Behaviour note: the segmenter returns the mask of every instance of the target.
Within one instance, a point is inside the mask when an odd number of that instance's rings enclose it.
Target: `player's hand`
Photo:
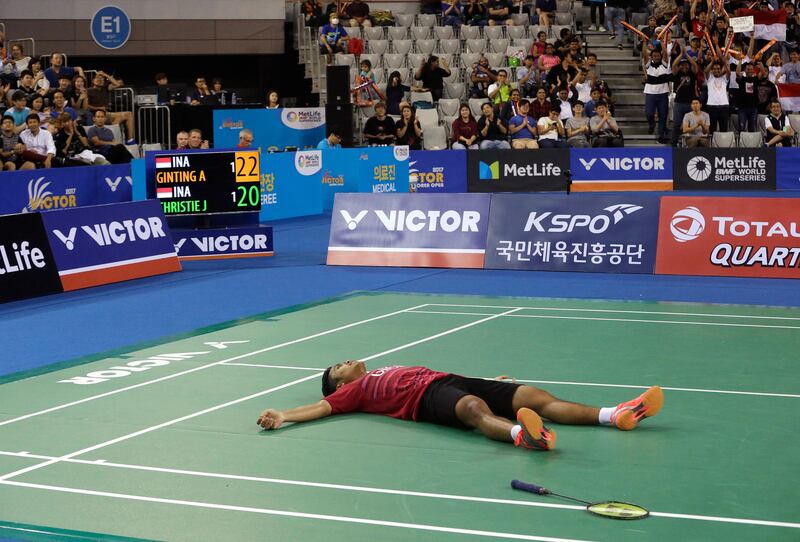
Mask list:
[[[504,381],[509,380],[513,383],[517,382],[516,378],[506,375],[500,375],[496,377],[492,380],[499,381]]]
[[[257,424],[266,430],[277,429],[280,427],[285,420],[283,413],[276,410],[268,409],[261,413],[258,419]]]

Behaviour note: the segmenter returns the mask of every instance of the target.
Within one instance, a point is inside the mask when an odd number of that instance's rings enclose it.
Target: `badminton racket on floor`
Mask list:
[[[626,520],[642,519],[648,517],[649,511],[641,506],[629,503],[613,500],[597,502],[593,503],[572,497],[552,492],[551,490],[534,484],[527,483],[517,480],[512,480],[511,483],[512,488],[540,495],[550,495],[574,501],[586,505],[586,510],[593,514],[613,519]]]

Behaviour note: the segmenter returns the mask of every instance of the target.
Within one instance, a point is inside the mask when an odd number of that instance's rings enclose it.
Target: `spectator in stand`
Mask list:
[[[589,124],[592,135],[592,147],[623,147],[624,145],[619,128],[616,121],[611,115],[605,102],[599,102],[596,106],[596,110],[597,114],[591,118]]]
[[[65,74],[70,81],[77,73],[85,77],[82,67],[69,67],[64,65],[64,55],[57,52],[53,52],[50,59],[50,67],[44,71],[44,76],[48,81],[51,87],[57,87],[59,77]]]
[[[711,32],[712,41],[721,49],[726,46],[729,35],[729,26],[727,13],[723,11],[721,15],[718,15],[714,21],[713,28]]]
[[[34,114],[30,114],[26,120],[26,128],[18,135],[26,149],[22,154],[24,160],[35,163],[36,167],[51,168],[56,154],[56,151],[52,135],[49,131],[40,129],[40,123],[38,115]]]
[[[591,23],[589,27],[589,31],[599,30],[601,32],[605,32],[608,30],[605,26],[605,0],[583,0],[583,6],[589,5],[590,9],[590,17]],[[599,27],[597,24],[598,20],[596,15],[599,11]]]
[[[597,55],[594,53],[589,53],[586,57],[584,61],[583,67],[587,69],[589,73],[589,78],[590,82],[594,85],[597,81],[601,79],[601,68],[597,61]]]
[[[544,80],[547,78],[549,73],[552,68],[560,64],[562,61],[561,57],[555,54],[555,50],[554,45],[547,43],[545,49],[545,53],[539,57],[538,64],[541,79]]]
[[[442,3],[442,26],[452,26],[458,28],[463,24],[463,9],[460,0],[444,0]]]
[[[55,92],[59,91],[63,93],[68,103],[74,96],[74,90],[72,86],[72,78],[65,75],[59,76],[57,88],[52,86],[47,99],[51,105],[53,102]]]
[[[130,163],[132,156],[122,143],[116,140],[112,131],[105,126],[106,114],[105,110],[97,110],[94,114],[93,120],[94,125],[87,130],[87,136],[90,144],[95,151],[104,156],[107,160],[113,164],[117,164]]]
[[[544,88],[539,88],[536,95],[536,99],[531,102],[530,109],[531,114],[537,122],[540,118],[548,116],[552,106],[551,102],[547,98],[547,94]]]
[[[341,132],[338,126],[332,125],[327,127],[327,137],[323,139],[318,143],[317,148],[318,150],[322,150],[331,149],[341,148]]]
[[[558,90],[556,95],[551,100],[552,106],[552,110],[556,112],[559,119],[564,121],[572,117],[573,112],[572,111],[573,104],[577,101],[577,96],[575,95],[570,96],[570,89],[566,86],[561,86]]]
[[[408,145],[410,150],[422,150],[422,139],[423,135],[420,123],[415,117],[414,111],[410,105],[404,104],[401,108],[401,118],[396,124],[396,145]]]
[[[512,149],[538,149],[539,146],[536,140],[537,134],[536,119],[529,115],[529,105],[528,101],[523,99],[519,102],[517,115],[511,118],[509,122],[509,129],[511,136]]]
[[[135,125],[133,111],[124,111],[110,112],[111,92],[125,84],[122,80],[114,77],[99,69],[92,81],[92,87],[87,91],[89,112],[95,113],[100,110],[106,111],[106,119],[112,124],[124,124],[127,132],[128,137],[127,144],[135,144]]]
[[[79,75],[73,79],[73,97],[69,100],[69,104],[76,112],[81,123],[87,124],[91,123],[91,115],[88,115],[88,91],[85,78]]]
[[[479,148],[483,150],[488,149],[509,149],[510,146],[507,140],[507,136],[508,130],[505,123],[500,118],[495,116],[493,107],[491,103],[485,102],[481,107],[483,116],[477,121],[480,140]]]
[[[511,14],[511,0],[487,0],[488,22],[488,26],[503,25],[513,25],[513,20],[510,18]]]
[[[391,115],[400,115],[400,105],[406,95],[404,94],[412,89],[408,86],[403,84],[401,80],[401,76],[399,71],[393,71],[390,75],[386,90],[386,97],[387,113]]]
[[[572,86],[572,91],[576,99],[584,103],[588,102],[591,98],[591,92],[593,85],[589,78],[589,70],[582,66],[578,71],[577,75]]]
[[[327,63],[332,64],[334,53],[344,52],[348,34],[340,22],[338,14],[332,13],[329,19],[329,23],[320,28],[319,41],[320,39],[320,53],[327,55]]]
[[[14,43],[10,48],[10,52],[11,56],[9,60],[6,61],[6,64],[11,64],[14,66],[16,74],[20,77],[22,72],[29,69],[29,64],[32,58],[28,56],[24,56],[24,52],[23,45],[19,43]]]
[[[345,3],[343,10],[350,22],[350,27],[371,27],[372,23],[369,17],[370,9],[367,3],[360,0],[353,0]]]
[[[770,102],[770,114],[764,119],[766,133],[765,142],[768,147],[793,147],[792,143],[795,133],[788,120],[788,117],[783,113],[780,102],[776,101]]]
[[[251,130],[244,128],[239,133],[239,141],[236,148],[252,148],[254,145],[254,136]]]
[[[50,115],[51,119],[56,119],[60,113],[67,114],[73,120],[77,120],[78,117],[76,112],[72,107],[68,106],[66,98],[63,92],[57,89],[53,95],[51,111]]]
[[[612,36],[616,39],[618,49],[623,51],[624,29],[622,23],[625,19],[626,15],[625,9],[627,0],[607,0],[606,9],[606,16],[609,22],[609,26],[612,32]]]
[[[492,102],[499,109],[500,104],[507,102],[509,100],[511,92],[511,86],[507,83],[508,73],[504,68],[497,71],[497,77],[495,82],[489,86],[487,94],[488,97]]]
[[[376,77],[372,70],[371,62],[367,59],[362,59],[359,65],[360,70],[356,75],[353,82],[354,88],[360,87],[358,91],[354,92],[354,104],[361,107],[368,107],[373,105],[373,100],[378,99],[378,94],[374,87],[376,81]],[[368,86],[361,86],[366,84]]]
[[[279,95],[276,90],[269,90],[267,93],[267,102],[266,109],[277,109],[281,107],[280,104]]]
[[[26,122],[32,111],[26,106],[27,100],[24,91],[16,90],[12,96],[12,101],[13,107],[5,111],[4,116],[9,116],[14,120],[16,133],[20,133],[28,128]]]
[[[381,101],[376,103],[374,107],[375,115],[369,118],[366,122],[364,128],[364,134],[367,140],[368,144],[375,146],[393,145],[396,135],[396,127],[393,119],[387,116],[387,107],[385,103]]]
[[[420,13],[425,14],[441,14],[441,0],[420,0]]]
[[[556,109],[551,109],[547,117],[543,117],[538,120],[537,125],[539,136],[539,145],[541,149],[554,148],[567,148],[567,143],[562,139],[566,136],[565,128]]]
[[[797,8],[791,0],[788,0],[783,3],[783,8],[787,14],[787,22],[786,41],[783,45],[784,49],[789,49],[790,51],[798,46],[800,39],[800,12],[798,12]]]
[[[658,25],[656,16],[650,15],[647,19],[647,25],[639,30],[648,37],[648,41],[655,39],[658,33],[657,30]],[[636,37],[635,46],[640,50],[645,44],[639,36]]]
[[[510,119],[519,113],[519,103],[522,97],[519,89],[512,89],[508,101],[502,104],[499,113],[500,117],[507,125]]]
[[[189,132],[188,149],[209,149],[209,140],[203,140],[202,131],[198,129],[191,129]]]
[[[599,88],[593,88],[590,94],[591,98],[585,105],[584,113],[587,118],[591,118],[596,115],[596,104],[601,101],[601,93]]]
[[[486,25],[488,21],[488,13],[486,5],[480,0],[469,0],[464,12],[466,24],[473,26],[478,26],[482,27]]]
[[[782,61],[779,53],[776,52],[771,55],[767,61],[768,72],[768,76],[769,80],[775,84],[785,83],[785,80],[781,80],[778,78],[779,76],[784,77],[781,73],[782,69]]]
[[[535,58],[531,55],[527,55],[522,66],[518,67],[516,73],[518,86],[524,98],[531,98],[535,96],[535,91],[538,87],[538,82],[537,77],[538,71],[535,67]]]
[[[451,75],[448,63],[446,59],[442,59],[442,66],[440,66],[439,58],[434,55],[430,55],[428,59],[415,71],[414,78],[422,82],[422,87],[428,89],[431,93],[435,103],[442,98],[443,94],[444,84],[443,79]]]
[[[40,119],[40,128],[50,130],[49,122],[51,118],[51,107],[45,107],[44,97],[37,95],[28,101],[28,106],[30,109],[30,113],[36,113]]]
[[[707,93],[706,110],[709,114],[711,124],[710,129],[712,133],[718,130],[724,132],[728,131],[729,108],[728,87],[730,69],[727,58],[723,61],[716,60],[710,63],[706,69],[706,79]]]
[[[782,69],[776,77],[776,78],[785,77],[785,83],[792,84],[800,83],[800,51],[793,49],[789,54],[790,62],[783,65]]]
[[[538,66],[539,58],[546,53],[547,41],[547,33],[543,31],[539,31],[537,35],[537,39],[531,46],[530,52],[531,56],[533,56]]]
[[[489,67],[489,59],[482,55],[478,61],[473,65],[473,69],[470,75],[470,80],[472,84],[470,87],[470,98],[487,98],[488,87],[497,80],[498,72]]]
[[[548,92],[553,93],[559,88],[563,86],[569,86],[573,85],[578,73],[577,63],[568,52],[559,63],[551,68],[548,73],[546,79]]]
[[[531,19],[531,24],[546,26],[550,26],[553,18],[555,17],[555,13],[557,8],[556,4],[556,0],[535,0],[535,9]]]
[[[740,131],[754,132],[759,130],[757,122],[759,97],[758,92],[759,79],[755,65],[751,62],[744,63],[744,76],[742,73],[742,63],[737,64],[736,71],[736,78],[738,89],[735,95],[735,102],[737,109],[737,118]]]
[[[195,80],[195,88],[190,92],[189,96],[191,105],[198,105],[202,103],[207,103],[208,99],[211,95],[211,94],[204,76],[198,75]]]
[[[29,66],[34,78],[34,83],[37,93],[44,96],[49,92],[50,84],[46,77],[44,76],[44,72],[41,67],[41,62],[37,57],[31,60]]]
[[[477,143],[478,137],[478,125],[471,113],[469,105],[465,104],[461,104],[459,110],[459,117],[454,120],[452,124],[452,149],[468,149],[477,150],[479,147]]]
[[[644,82],[645,108],[648,124],[648,133],[652,134],[656,126],[656,113],[658,117],[658,129],[657,140],[661,143],[666,143],[666,130],[669,102],[670,83],[673,78],[672,70],[662,56],[662,51],[658,49],[651,50],[646,46],[642,48]]]
[[[710,144],[709,138],[710,130],[710,119],[709,115],[701,110],[701,102],[698,96],[691,100],[691,110],[683,116],[681,131],[685,138],[685,143],[688,148],[694,148],[699,146],[707,148]]]
[[[673,91],[675,95],[673,106],[673,119],[671,143],[673,147],[677,146],[680,133],[685,133],[681,129],[685,120],[685,116],[692,111],[692,101],[700,96],[697,91],[697,80],[698,66],[694,59],[690,56],[686,55],[684,50],[681,56],[678,56],[672,66],[673,76]]]
[[[322,6],[320,0],[305,0],[301,6],[301,11],[303,14],[306,27],[316,28],[322,25],[324,21]]]
[[[701,5],[700,0],[693,0],[690,9],[690,29],[693,35],[703,39],[708,28],[708,14],[705,9],[706,4],[705,0]]]
[[[181,131],[176,134],[176,150],[184,150],[189,149],[189,133],[185,131]]]
[[[33,162],[22,160],[22,153],[25,149],[24,145],[20,142],[19,135],[15,130],[14,118],[8,116],[3,116],[0,125],[0,156],[2,164],[2,170],[9,171],[34,169],[35,165]]]
[[[567,139],[567,146],[574,148],[589,148],[589,137],[591,133],[589,125],[589,119],[583,115],[584,109],[584,102],[578,101],[573,104],[573,116],[566,121],[565,128]]]
[[[771,111],[771,103],[778,99],[777,86],[769,80],[767,68],[762,63],[758,62],[758,77],[759,79],[757,89],[759,103],[758,106],[758,110],[759,114],[768,115]]]
[[[15,89],[9,89],[4,97],[8,104],[12,105],[12,97],[17,91],[21,91],[26,95],[26,100],[30,100],[33,96],[38,95],[35,88],[33,76],[31,70],[24,70],[20,75],[18,82],[18,87]]]
[[[90,151],[89,142],[83,127],[78,124],[66,113],[61,113],[53,122],[56,132],[53,137],[56,150],[56,156],[61,159],[64,165],[111,165],[101,154]]]
[[[569,40],[568,47],[568,53],[576,64],[581,64],[584,62],[585,58],[581,50],[581,42],[579,38],[574,36]]]
[[[0,67],[0,99],[13,89],[17,88],[18,82],[18,78],[14,70],[14,66],[10,64],[4,66]]]
[[[674,15],[678,9],[678,7],[675,0],[655,0],[651,8],[652,15],[655,16],[659,24],[666,24]]]

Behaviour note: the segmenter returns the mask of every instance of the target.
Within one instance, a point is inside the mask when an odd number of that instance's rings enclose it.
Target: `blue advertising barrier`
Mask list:
[[[613,191],[672,190],[673,182],[672,157],[672,149],[668,147],[610,148],[570,149],[570,166],[573,176],[572,191]]]
[[[278,109],[218,109],[213,111],[214,143],[216,148],[233,148],[239,144],[239,133],[244,127],[252,131],[254,138],[252,146],[264,150],[281,150],[288,146],[293,146],[299,149],[315,148],[320,141],[325,138],[325,108],[282,108]]]
[[[489,219],[490,194],[376,194],[336,194],[332,219],[327,264],[333,265],[407,266],[426,267],[481,268],[484,264],[485,243]]]
[[[410,151],[409,172],[411,185],[416,193],[462,193],[467,192],[467,158],[465,150],[414,151]]]
[[[777,148],[777,163],[776,167],[777,171],[777,190],[800,190],[800,149],[794,148]]]
[[[45,228],[63,287],[66,291],[181,270],[171,235],[159,201],[150,200],[139,202],[134,202],[69,209],[42,214]]]
[[[589,196],[502,194],[493,196],[486,253],[486,268],[499,269],[628,273],[653,273],[656,256],[660,198],[655,195],[593,195]]]
[[[132,193],[131,168],[129,164],[106,166],[93,166],[26,170],[2,173],[0,196],[0,215],[24,212],[42,211],[131,201]]]
[[[203,260],[237,258],[268,256],[273,256],[273,235],[272,228],[267,226],[250,227],[210,230],[173,230],[174,243],[180,260]]]
[[[262,222],[287,218],[323,214],[323,184],[314,176],[301,174],[301,169],[296,164],[296,153],[261,153],[261,208],[259,219]]]

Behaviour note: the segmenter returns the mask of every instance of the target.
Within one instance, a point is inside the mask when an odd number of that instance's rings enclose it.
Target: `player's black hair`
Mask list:
[[[336,391],[336,384],[334,380],[330,377],[330,373],[333,367],[334,366],[329,366],[324,372],[322,376],[322,391],[324,398]]]

